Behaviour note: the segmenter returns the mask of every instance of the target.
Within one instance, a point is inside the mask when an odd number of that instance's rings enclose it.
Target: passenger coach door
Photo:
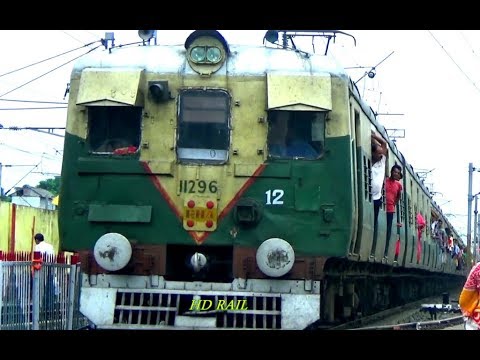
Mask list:
[[[350,247],[350,253],[358,259],[359,256],[364,259],[368,258],[370,248],[372,243],[373,231],[373,205],[371,197],[371,167],[370,122],[366,121],[362,123],[360,117],[360,113],[354,108],[352,108],[351,121],[352,137],[353,137],[351,146],[352,158],[355,162],[352,168],[352,175],[354,178],[354,187],[353,191],[355,192],[353,209],[355,209]]]

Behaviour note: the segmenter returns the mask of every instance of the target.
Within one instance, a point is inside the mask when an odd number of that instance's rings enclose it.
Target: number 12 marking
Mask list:
[[[280,189],[276,189],[272,190],[268,190],[265,192],[266,196],[266,205],[281,205],[284,203],[283,200],[281,200],[284,194],[284,191]]]

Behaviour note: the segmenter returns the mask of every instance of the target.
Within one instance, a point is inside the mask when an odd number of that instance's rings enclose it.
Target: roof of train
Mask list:
[[[307,54],[297,51],[261,46],[229,45],[230,53],[227,65],[229,75],[248,75],[252,76],[263,75],[270,70],[280,73],[296,74],[328,73],[342,77],[348,78],[348,75],[340,64],[333,57],[316,54]],[[144,69],[149,72],[170,72],[177,73],[181,68],[185,74],[198,74],[186,65],[186,48],[182,45],[132,45],[124,47],[120,46],[100,51],[95,51],[80,58],[74,65],[73,72],[79,72],[88,67],[103,68],[111,70],[115,68],[122,69],[128,68],[137,69]],[[223,66],[217,73],[225,73],[227,67]]]

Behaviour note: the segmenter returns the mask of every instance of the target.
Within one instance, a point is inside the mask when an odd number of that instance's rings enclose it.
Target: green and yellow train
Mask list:
[[[441,249],[432,235],[430,224],[438,218],[449,224],[422,181],[386,134],[370,107],[363,102],[353,81],[328,55],[310,54],[289,46],[289,31],[268,31],[266,37],[271,43],[264,46],[229,45],[219,31],[193,31],[182,46],[150,44],[157,31],[141,30],[142,41],[128,46],[105,46],[105,50],[81,58],[72,68],[59,209],[59,231],[62,250],[80,253],[83,276],[80,310],[99,328],[203,329],[208,328],[261,329],[302,329],[336,324],[441,291],[464,280],[466,270],[458,270],[452,259],[441,255]],[[371,190],[371,130],[380,133],[390,145],[387,172],[394,163],[402,165],[404,192],[397,211],[401,224],[384,257],[386,225],[385,205],[380,209],[378,239],[373,247],[373,206]],[[420,212],[428,224],[418,247],[415,216]],[[331,38],[342,33],[310,31],[310,35]]]

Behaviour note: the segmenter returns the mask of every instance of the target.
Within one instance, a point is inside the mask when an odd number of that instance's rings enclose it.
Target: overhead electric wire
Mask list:
[[[475,51],[470,43],[463,32],[461,31],[460,30],[460,34],[471,50],[473,54],[477,59],[478,61],[478,57]]]
[[[13,73],[36,65],[55,58],[58,57],[62,56],[69,53],[83,48],[91,45],[97,42],[101,42],[101,40],[97,40],[88,44],[86,44],[81,47],[76,48],[57,55],[51,57],[37,62],[8,72],[3,74],[0,74],[0,77],[2,77]]]
[[[27,82],[19,86],[0,95],[2,97],[33,82],[34,81],[58,69],[95,50],[104,45],[104,40],[100,39],[69,51],[65,52],[17,69],[1,74],[0,77],[6,76],[33,66],[56,58],[91,45],[97,43],[101,44],[78,56]],[[36,165],[7,191],[5,194],[6,195],[18,184],[28,176],[33,173],[33,170],[38,169],[39,165],[44,161],[51,161],[58,162],[58,157],[62,157],[61,152],[54,148],[56,154],[52,155],[45,152],[40,154],[15,147],[1,142],[0,145],[31,155],[41,155],[42,160]],[[63,109],[67,108],[68,103],[62,102],[37,101],[31,100],[4,99],[0,99],[2,101],[45,104],[62,105],[66,106],[57,106],[37,108],[16,108],[0,109],[1,110],[31,110],[54,109]],[[41,173],[48,174],[54,174],[46,170],[41,170]]]
[[[98,37],[98,35],[87,30],[80,30],[86,32],[92,36],[94,37]]]
[[[68,32],[64,30],[60,30],[61,32],[75,40],[81,43],[83,43],[83,41],[78,39],[74,36]],[[95,38],[96,38],[100,37],[98,35],[91,32],[87,30],[80,30],[87,33],[91,36]]]
[[[40,162],[36,165],[26,174],[17,182],[8,190],[4,193],[5,196],[17,185],[26,177],[36,168],[42,163]]]
[[[52,172],[36,171],[38,172],[32,172],[32,174],[37,174],[48,175],[59,176],[62,174],[58,173]]]
[[[0,101],[14,102],[31,103],[36,103],[51,104],[68,105],[68,103],[64,102],[46,101],[25,100],[11,99],[0,99]]]
[[[0,111],[17,110],[42,110],[49,109],[47,110],[54,109],[64,109],[68,108],[67,104],[66,106],[60,106],[54,107],[56,106],[48,107],[28,108],[0,108]]]
[[[66,31],[64,30],[60,30],[61,32],[70,37],[76,41],[78,41],[78,42],[82,43],[84,42],[80,40],[75,37]]]
[[[61,155],[59,154],[50,154],[43,152],[42,153],[38,152],[33,152],[24,150],[4,143],[0,143],[0,146],[4,146],[15,150],[21,152],[34,156],[41,156],[41,157],[45,156],[49,157],[46,159],[52,161],[57,161],[60,159],[54,157],[60,157],[61,160]]]
[[[0,96],[1,97],[14,91],[46,75],[75,60],[95,50],[102,45],[100,45],[96,47],[81,55],[70,60],[63,64],[58,66],[51,70],[27,82],[11,90],[6,92],[1,95]]]
[[[427,30],[432,37],[442,49],[445,53],[456,66],[460,71],[467,79],[468,81],[472,83],[472,84],[480,93],[480,89],[476,84],[465,72],[462,68],[454,59],[448,52],[435,36],[433,34],[430,30]]]
[[[97,40],[68,51],[62,53],[48,58],[34,63],[8,72],[0,75],[2,77],[36,65],[58,57],[62,56],[71,52],[76,51],[89,46],[98,42],[102,43],[102,40]],[[36,101],[23,100],[7,99],[0,99],[0,101],[23,102],[45,103],[56,104],[67,104],[63,102],[58,102]],[[94,50],[100,46],[100,45],[90,50],[86,53],[81,55],[82,56],[89,52]],[[65,65],[74,60],[78,58],[77,57],[62,65],[60,67]],[[50,71],[50,72],[60,68],[58,67]],[[40,77],[48,74],[48,72],[40,76]],[[28,82],[20,86],[21,87],[29,83]],[[39,77],[30,81],[31,82],[39,78]],[[19,88],[19,87],[10,91],[11,92]],[[3,96],[8,94],[8,92],[2,95]]]

